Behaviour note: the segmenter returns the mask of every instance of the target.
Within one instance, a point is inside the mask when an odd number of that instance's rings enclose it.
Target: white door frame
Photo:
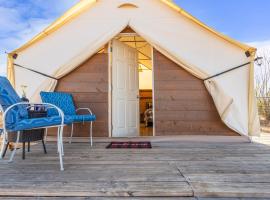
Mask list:
[[[152,45],[151,46],[151,50],[152,66],[152,101],[153,117],[153,136],[157,136],[156,135],[155,129],[156,131],[155,124],[156,124],[155,121],[155,101],[154,96],[155,98],[155,92],[154,87],[155,89],[155,84],[154,69],[155,71],[154,62],[154,49]]]
[[[109,42],[108,49],[108,121],[109,137],[111,138],[113,137],[112,132],[112,91],[112,65],[113,67],[112,58],[112,40],[116,38],[116,37]],[[154,90],[155,86],[154,75],[154,57],[153,59],[154,53],[154,49],[152,45],[151,44],[152,62],[152,99],[153,117],[153,136],[156,136],[155,131],[156,133],[155,122],[155,109]],[[134,33],[126,33],[122,36],[134,36]],[[138,36],[137,33],[136,36]],[[138,72],[139,74],[139,71]]]

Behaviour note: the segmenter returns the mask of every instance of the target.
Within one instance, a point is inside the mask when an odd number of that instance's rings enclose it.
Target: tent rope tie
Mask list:
[[[16,66],[27,70],[35,73],[41,75],[55,80],[57,81],[60,80],[54,77],[41,72],[34,70],[30,68],[25,67],[21,65],[14,63],[14,66]]]
[[[203,81],[207,81],[208,80],[222,75],[235,70],[248,65],[255,61],[255,62],[263,58],[259,57],[258,57],[253,61],[251,61],[238,66],[232,68],[222,72],[216,74],[207,78],[203,79]]]

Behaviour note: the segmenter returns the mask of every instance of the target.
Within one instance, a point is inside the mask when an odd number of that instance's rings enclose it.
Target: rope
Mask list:
[[[59,79],[56,78],[41,72],[28,68],[18,64],[14,63],[14,66],[16,66],[27,70],[38,74],[52,79],[57,80]]]
[[[245,63],[241,65],[234,67],[230,69],[214,75],[209,77],[205,79],[202,80],[206,81],[213,78],[217,77],[224,74],[235,70],[248,65],[252,63],[253,62],[249,62]],[[263,59],[261,57],[257,57],[254,61],[256,62],[257,61]]]

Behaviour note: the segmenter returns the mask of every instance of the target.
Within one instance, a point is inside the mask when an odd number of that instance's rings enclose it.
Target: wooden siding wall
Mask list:
[[[90,108],[97,117],[97,121],[93,125],[93,133],[94,137],[108,137],[108,53],[99,53],[101,54],[96,54],[90,58],[75,70],[59,80],[56,90],[57,91],[67,92],[73,95],[76,107]],[[76,124],[74,131],[74,136],[85,137],[89,137],[89,123],[83,124]],[[69,135],[70,133],[70,127],[65,128],[65,133]]]
[[[215,107],[212,99],[204,85],[203,81],[195,77],[180,67],[162,54],[155,50],[154,51],[154,83],[155,117],[155,128],[156,136],[173,135],[238,135],[225,126],[221,120]]]

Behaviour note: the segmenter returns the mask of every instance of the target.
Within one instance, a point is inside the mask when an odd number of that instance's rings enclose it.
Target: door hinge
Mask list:
[[[110,52],[113,52],[113,47],[111,45],[110,50]]]

